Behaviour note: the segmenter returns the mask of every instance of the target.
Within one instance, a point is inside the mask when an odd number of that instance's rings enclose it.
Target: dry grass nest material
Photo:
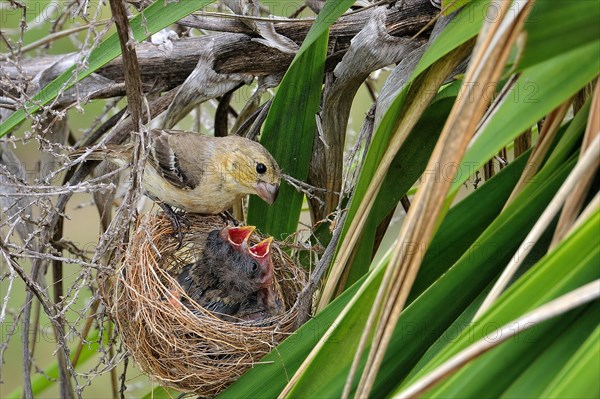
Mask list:
[[[224,221],[218,217],[204,217],[197,215],[188,215],[189,228],[184,227],[183,245],[180,249],[169,220],[164,215],[148,215],[143,217],[137,228],[124,260],[118,265],[114,275],[101,277],[101,291],[124,342],[133,357],[143,370],[164,385],[203,396],[214,396],[234,381],[293,331],[297,310],[295,304],[297,295],[307,282],[307,274],[293,260],[276,245],[272,250],[276,281],[280,284],[286,311],[282,314],[265,320],[234,323],[222,320],[194,303],[189,309],[176,299],[184,293],[175,279],[181,268],[192,262],[200,255],[202,250],[197,243],[203,241],[210,231],[224,227]],[[254,233],[249,240],[254,244],[262,238]]]

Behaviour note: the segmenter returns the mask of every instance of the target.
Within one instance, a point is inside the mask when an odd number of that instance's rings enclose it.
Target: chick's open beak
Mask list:
[[[269,253],[272,241],[273,241],[273,237],[269,237],[249,248],[249,252],[256,258],[260,258],[264,257]]]
[[[279,184],[271,184],[263,182],[259,182],[255,187],[257,193],[259,197],[269,204],[271,204],[276,200],[279,189]]]
[[[239,246],[245,241],[247,241],[250,236],[255,229],[255,226],[242,226],[240,227],[230,227],[227,231],[228,240],[233,244]]]

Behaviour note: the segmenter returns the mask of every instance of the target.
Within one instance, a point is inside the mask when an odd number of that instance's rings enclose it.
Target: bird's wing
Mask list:
[[[207,290],[204,294],[202,299],[199,303],[202,307],[211,312],[226,315],[235,315],[239,311],[241,304],[240,302],[231,300],[231,298],[223,297],[223,291],[216,289],[212,290]]]
[[[196,187],[201,176],[196,176],[186,171],[181,162],[181,151],[178,153],[177,149],[172,146],[170,138],[170,132],[158,130],[152,130],[152,143],[149,161],[151,164],[166,180],[177,188],[190,190]]]
[[[194,264],[189,264],[185,266],[177,277],[178,282],[183,289],[187,292],[191,289],[193,282],[190,272],[191,269]]]

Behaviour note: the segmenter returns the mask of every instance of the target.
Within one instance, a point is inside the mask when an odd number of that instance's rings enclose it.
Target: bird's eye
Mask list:
[[[267,169],[266,165],[262,163],[259,163],[256,165],[256,169],[257,173],[262,174],[264,174],[267,170]]]
[[[252,265],[252,271],[254,272],[258,270],[259,265],[255,262]]]

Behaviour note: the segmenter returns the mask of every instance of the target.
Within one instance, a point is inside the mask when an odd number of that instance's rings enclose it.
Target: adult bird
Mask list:
[[[249,194],[257,195],[271,205],[278,195],[281,175],[277,162],[261,144],[239,136],[215,137],[184,131],[153,129],[150,133],[149,145],[150,149],[144,169],[142,183],[147,195],[159,203],[171,219],[180,234],[180,226],[172,207],[191,213],[208,214],[218,214],[227,210],[239,199]],[[96,149],[80,149],[69,155],[72,160],[82,157],[88,160],[108,160],[122,166],[128,165],[132,161],[133,144],[120,145]]]

